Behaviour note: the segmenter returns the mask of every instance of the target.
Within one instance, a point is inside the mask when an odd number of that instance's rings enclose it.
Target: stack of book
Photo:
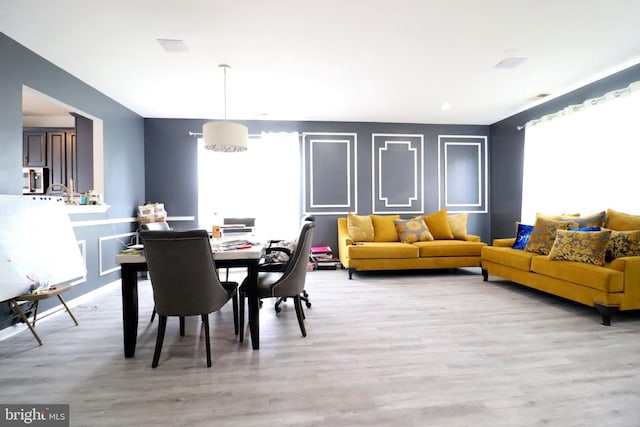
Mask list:
[[[317,247],[311,247],[311,252],[310,257],[314,264],[314,268],[318,270],[336,269],[340,263],[338,259],[334,256],[330,247],[328,246],[319,246]]]

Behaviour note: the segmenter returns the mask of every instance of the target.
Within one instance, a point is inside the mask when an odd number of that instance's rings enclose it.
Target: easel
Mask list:
[[[71,311],[68,307],[60,294],[71,289],[70,285],[58,286],[55,290],[42,292],[37,294],[26,294],[20,295],[9,300],[9,302],[16,310],[27,325],[33,335],[40,345],[44,344],[34,329],[37,317],[38,304],[40,300],[42,300],[57,296],[60,301],[74,322],[77,327],[79,324]],[[33,320],[31,323],[25,313],[20,306],[19,301],[35,301],[34,309]]]

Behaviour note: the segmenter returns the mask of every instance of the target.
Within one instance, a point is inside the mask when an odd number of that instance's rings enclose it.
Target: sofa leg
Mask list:
[[[610,326],[611,322],[611,317],[619,311],[619,307],[611,306],[606,306],[596,303],[595,302],[594,306],[602,316],[602,325],[606,326]]]
[[[355,270],[354,268],[348,268],[348,276],[349,280],[352,280],[352,275]]]
[[[488,271],[486,269],[482,269],[483,282],[484,281],[488,281]]]

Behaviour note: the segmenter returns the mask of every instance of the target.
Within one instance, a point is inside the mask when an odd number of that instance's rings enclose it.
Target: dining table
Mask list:
[[[131,358],[135,356],[138,328],[138,273],[147,271],[148,269],[143,249],[138,249],[116,254],[116,261],[121,267],[121,280],[124,358]],[[252,348],[257,351],[260,345],[259,322],[258,266],[259,261],[263,253],[263,245],[247,245],[240,248],[222,249],[213,242],[212,251],[216,268],[246,268],[247,274],[246,284],[248,307],[248,319]],[[239,337],[241,342],[243,337]]]

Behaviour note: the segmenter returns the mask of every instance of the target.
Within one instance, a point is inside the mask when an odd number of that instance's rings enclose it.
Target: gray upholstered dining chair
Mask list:
[[[296,242],[289,242],[282,240],[269,240],[264,250],[265,255],[259,266],[259,271],[268,272],[281,272],[285,270],[289,261],[289,258],[295,248]],[[307,308],[310,308],[312,304],[309,295],[305,289],[302,289],[301,302],[304,302]],[[287,301],[287,297],[279,297],[275,304],[274,309],[278,314],[281,310],[280,305]],[[311,215],[306,215],[301,219],[301,224],[307,221],[315,221],[315,218]],[[286,261],[281,260],[286,257]]]
[[[215,266],[207,230],[170,231],[142,231],[141,236],[144,246],[144,251],[153,290],[155,309],[159,317],[159,322],[155,350],[151,367],[157,367],[161,353],[168,316],[179,316],[181,321],[180,332],[184,336],[184,317],[200,315],[205,331],[207,366],[211,367],[211,356],[209,326],[209,314],[220,309],[231,299],[233,303],[234,327],[238,334],[237,282],[220,282]]]
[[[299,326],[303,337],[306,337],[306,329],[304,323],[304,314],[302,306],[301,294],[304,290],[309,260],[310,249],[314,230],[316,225],[314,221],[306,221],[302,224],[296,246],[284,271],[276,272],[268,272],[262,271],[258,273],[258,291],[260,299],[288,297],[293,299]],[[242,340],[244,332],[244,300],[246,296],[246,278],[240,288],[239,309],[239,328],[240,340]]]
[[[138,232],[142,231],[146,231],[153,230],[153,231],[160,230],[169,230],[171,229],[169,225],[166,221],[160,221],[158,222],[154,222],[142,224]],[[154,307],[151,317],[150,322],[154,321],[156,315],[156,311]],[[185,319],[181,318],[181,332],[184,332],[184,320]],[[139,233],[138,236],[139,238]]]

